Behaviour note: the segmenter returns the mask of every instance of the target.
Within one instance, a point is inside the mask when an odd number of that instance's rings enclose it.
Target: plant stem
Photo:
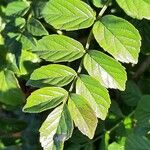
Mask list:
[[[108,0],[101,10],[99,14],[98,15],[97,19],[96,20],[100,19],[103,15],[108,7],[110,2],[112,1],[110,0]]]
[[[77,77],[75,77],[70,87],[69,92],[72,92],[76,81],[78,77],[79,74],[81,73],[83,64],[83,57],[80,63],[79,67],[77,71]],[[102,17],[108,6],[111,1],[112,0],[108,0],[99,13],[97,19],[96,17],[96,21]],[[85,51],[87,52],[88,51],[90,47],[90,43],[93,38],[93,35],[92,30],[91,30],[87,39],[87,41],[85,47]]]
[[[148,56],[142,63],[139,67],[135,73],[133,77],[134,79],[138,79],[145,71],[148,67],[149,69],[150,63],[150,56]]]

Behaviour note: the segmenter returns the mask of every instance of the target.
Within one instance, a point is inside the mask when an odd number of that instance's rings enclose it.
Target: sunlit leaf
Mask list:
[[[138,61],[138,56],[140,51],[141,39],[140,35],[137,29],[131,24],[127,21],[121,18],[111,15],[107,15],[103,17],[98,21],[94,24],[93,31],[95,37],[97,41],[102,48],[109,53],[116,59],[122,62],[136,64]]]
[[[95,19],[95,14],[91,8],[85,3],[79,0],[50,0],[46,5],[43,11],[43,15],[46,22],[50,24],[56,28],[56,29],[65,30],[76,30],[80,29],[87,28],[92,25]]]
[[[42,146],[44,150],[62,150],[64,146],[64,141],[65,141],[71,137],[73,129],[73,125],[72,120],[70,116],[69,112],[66,106],[61,105],[53,110],[49,115],[42,125],[40,129],[40,141]]]
[[[95,78],[104,86],[108,88],[111,88],[123,90],[125,89],[125,83],[127,79],[126,73],[124,67],[118,62],[114,59],[107,55],[101,52],[95,50],[91,50],[88,54],[85,55],[84,62],[84,66],[90,75]]]
[[[67,91],[61,88],[55,87],[44,87],[46,88],[42,88],[37,90],[33,92],[32,93],[27,99],[27,102],[23,109],[24,112],[37,113],[50,109],[55,107],[62,102],[67,100],[68,96],[68,95]]]
[[[35,70],[31,75],[30,79],[27,83],[27,85],[31,85],[36,87],[51,86],[60,86],[60,87],[64,86],[68,84],[75,78],[76,74],[76,72],[71,68],[64,65],[54,64],[49,64],[51,65],[42,66],[42,67]]]

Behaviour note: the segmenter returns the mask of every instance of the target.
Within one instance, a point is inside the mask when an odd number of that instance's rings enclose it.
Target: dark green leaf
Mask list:
[[[47,31],[41,23],[41,21],[40,23],[37,19],[33,18],[30,18],[27,23],[27,28],[29,32],[30,33],[35,36],[39,36],[48,35],[48,32]]]
[[[126,141],[125,148],[125,150],[149,150],[150,148],[150,143],[149,138],[148,140],[145,136],[141,136],[134,134],[130,134],[132,135],[129,135]]]
[[[5,134],[8,133],[14,133],[19,132],[25,129],[27,126],[26,122],[20,120],[9,118],[1,118],[0,121],[0,132],[4,134],[5,132]]]
[[[142,97],[137,106],[135,114],[135,118],[137,119],[137,125],[141,127],[150,127],[150,95],[146,95],[142,96]]]
[[[121,97],[128,106],[136,106],[141,97],[142,94],[139,88],[136,84],[137,83],[135,83],[132,81],[128,81],[126,87],[125,91],[123,92],[121,92]]]

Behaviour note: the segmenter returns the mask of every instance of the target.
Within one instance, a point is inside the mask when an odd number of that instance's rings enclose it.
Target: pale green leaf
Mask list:
[[[48,35],[48,32],[41,23],[41,21],[40,23],[37,19],[33,18],[30,18],[27,23],[27,26],[28,32],[35,36],[39,36]]]
[[[94,24],[93,31],[94,36],[97,41],[102,48],[109,53],[116,59],[122,62],[136,64],[138,61],[138,57],[140,50],[141,42],[141,38],[139,33],[137,29],[131,24],[127,21],[121,18],[112,15],[108,15],[101,18],[101,19]]]
[[[87,71],[88,71],[89,75],[90,75],[95,78],[104,86],[108,88],[118,89],[123,90],[125,89],[125,83],[127,79],[126,72],[125,73],[125,68],[118,62],[112,58],[105,54],[101,52],[95,50],[91,50],[88,54],[85,55],[84,62],[84,66]]]
[[[19,17],[15,19],[15,26],[21,28],[23,28],[25,26],[26,20],[24,18],[20,17]]]
[[[0,102],[1,102],[8,105],[15,106],[19,105],[23,103],[25,97],[22,91],[21,90],[21,89],[17,80],[13,72],[8,70],[3,70],[5,71],[0,71]]]
[[[74,121],[76,126],[78,127],[80,131],[91,139],[93,138],[97,124],[98,121],[94,112],[85,98],[79,95],[75,94],[71,94],[68,102],[68,105],[70,113]]]
[[[94,78],[87,75],[80,75],[77,81],[76,86],[76,93],[82,95],[89,103],[89,104],[93,110],[94,112],[95,110],[96,115],[103,120],[106,118],[108,111],[111,102],[110,101],[109,95],[107,89],[106,89],[95,79]]]
[[[89,6],[85,3],[79,0],[50,0],[46,5],[43,11],[43,16],[47,23],[51,24],[54,28],[62,30],[68,30],[66,31],[72,30],[76,30],[90,27],[93,23],[95,19],[95,14],[91,8],[90,6]]]
[[[67,100],[68,96],[68,95],[67,91],[61,88],[57,87],[46,87],[39,89],[31,93],[31,95],[27,98],[27,102],[23,109],[24,112],[34,113],[38,113],[55,107],[62,102]]]
[[[27,83],[27,85],[31,85],[36,87],[51,86],[60,86],[60,87],[64,86],[68,84],[75,78],[76,74],[76,72],[71,68],[64,65],[54,64],[49,64],[51,65],[42,66],[42,67],[35,70],[31,75],[30,79]]]
[[[27,2],[23,1],[16,1],[9,3],[6,8],[6,15],[9,16],[16,16],[14,17],[18,16],[22,16],[27,12],[29,8],[29,4]]]
[[[141,19],[145,18],[146,19],[150,19],[150,1],[148,0],[116,0],[120,7],[130,16],[134,18]]]
[[[62,150],[63,148],[64,141],[65,141],[71,137],[73,129],[73,123],[70,114],[66,105],[64,106],[61,105],[53,110],[49,115],[42,125],[40,129],[40,141],[42,146],[44,150]]]
[[[111,143],[108,147],[108,150],[125,150],[125,146],[117,143],[115,142]]]
[[[63,35],[57,35],[53,34],[55,35],[51,35],[43,37],[42,39],[37,42],[37,46],[36,46],[35,50],[32,50],[35,52],[42,58],[48,61],[55,62],[70,62],[75,60],[83,56],[84,52],[85,54],[84,48],[81,43],[73,39]]]
[[[22,50],[22,51],[19,62],[19,69],[15,62],[16,61],[15,57],[12,53],[8,53],[7,56],[8,61],[11,65],[8,67],[15,72],[16,75],[17,73],[17,76],[26,75],[32,72],[37,68],[39,67],[39,64],[40,60],[37,55],[32,53],[32,52],[24,50]]]
[[[141,127],[150,127],[150,95],[144,95],[140,100],[137,106],[135,113],[135,117],[137,120],[137,125]]]

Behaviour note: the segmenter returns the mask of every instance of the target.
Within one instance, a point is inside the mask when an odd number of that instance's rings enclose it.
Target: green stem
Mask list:
[[[102,17],[109,5],[111,1],[112,0],[108,0],[101,10],[99,14],[98,15],[97,19],[95,20],[98,20]]]
[[[75,77],[70,87],[69,92],[72,92],[77,79],[79,74],[81,73],[83,64],[83,57],[82,59],[77,72],[77,77]],[[111,1],[112,0],[108,0],[101,10],[97,18],[96,17],[96,21],[102,17],[108,6]],[[91,30],[87,39],[87,41],[85,47],[85,48],[86,53],[88,51],[90,47],[90,43],[93,38],[93,35],[92,30]]]

